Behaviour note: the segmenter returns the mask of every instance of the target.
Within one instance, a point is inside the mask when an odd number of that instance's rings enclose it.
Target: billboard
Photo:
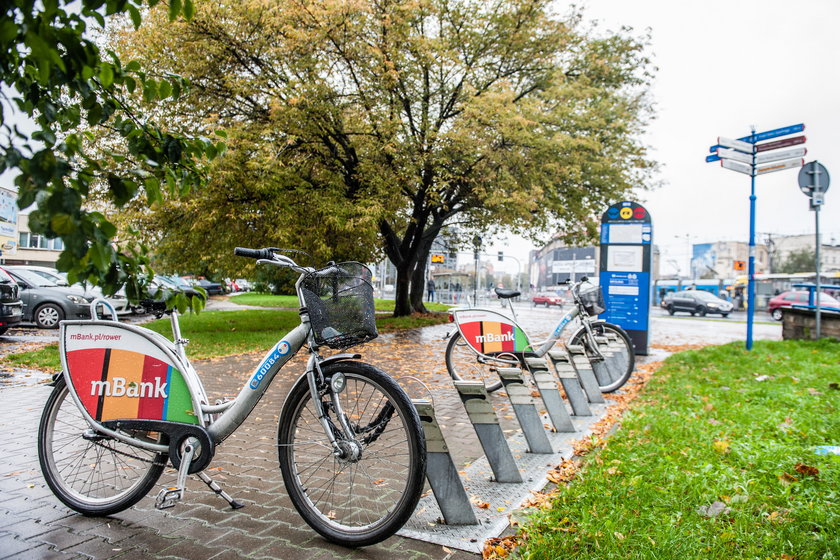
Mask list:
[[[16,203],[16,193],[10,190],[4,188],[0,188],[0,247],[5,247],[4,251],[7,251],[10,245],[16,246],[18,237],[17,220],[18,209]]]

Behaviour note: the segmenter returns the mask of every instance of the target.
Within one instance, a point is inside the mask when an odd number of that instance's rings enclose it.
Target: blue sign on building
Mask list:
[[[644,207],[634,202],[625,201],[610,206],[602,217],[600,253],[600,282],[606,305],[606,310],[601,317],[624,328],[633,342],[637,354],[648,355],[653,231],[650,215]]]

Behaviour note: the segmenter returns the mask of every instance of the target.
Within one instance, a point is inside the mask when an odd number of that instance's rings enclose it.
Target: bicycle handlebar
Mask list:
[[[262,249],[254,249],[242,247],[236,247],[234,250],[234,255],[261,260],[274,260],[275,256],[271,250],[266,248]]]

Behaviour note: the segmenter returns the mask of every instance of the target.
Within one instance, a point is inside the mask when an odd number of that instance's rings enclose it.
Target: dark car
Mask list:
[[[14,326],[21,322],[22,318],[22,303],[19,288],[14,279],[4,270],[0,269],[0,335],[4,334],[9,328]]]
[[[90,296],[86,296],[83,290],[72,287],[62,287],[42,276],[26,270],[7,271],[18,285],[23,306],[22,313],[22,322],[34,322],[39,328],[50,329],[58,328],[60,321],[66,319],[85,319],[90,318],[90,303],[94,298]]]
[[[663,307],[672,315],[677,311],[688,312],[693,316],[696,315],[704,316],[708,314],[719,314],[726,318],[733,308],[733,304],[708,292],[700,290],[685,290],[667,294],[664,300]]]
[[[560,307],[564,304],[564,299],[555,293],[549,292],[542,292],[532,297],[532,302],[535,307],[539,305],[543,305],[547,307],[554,305]]]
[[[808,305],[809,301],[809,290],[793,290],[784,292],[770,299],[768,303],[768,311],[775,320],[782,321],[782,308],[794,305]],[[840,301],[825,293],[821,293],[819,300],[821,309],[835,309],[840,308]]]
[[[204,289],[208,295],[219,295],[223,293],[223,286],[219,283],[210,281],[202,278],[195,285]]]

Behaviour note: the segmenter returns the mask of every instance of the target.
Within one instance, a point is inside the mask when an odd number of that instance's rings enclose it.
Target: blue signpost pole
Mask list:
[[[750,201],[750,221],[748,269],[748,297],[746,350],[751,351],[753,344],[753,328],[755,304],[755,229],[756,207],[755,182],[756,176],[756,154],[754,148],[752,156],[751,190]],[[755,128],[753,127],[751,133],[750,140],[754,146],[755,140]]]

